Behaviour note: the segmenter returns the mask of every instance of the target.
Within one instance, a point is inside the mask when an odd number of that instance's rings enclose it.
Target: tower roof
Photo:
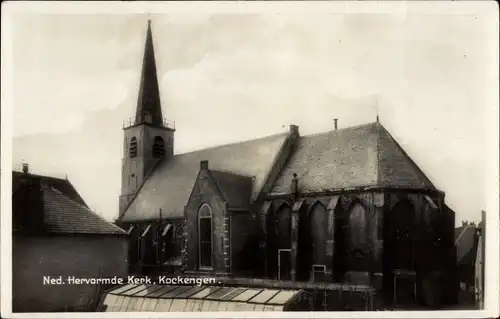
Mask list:
[[[136,114],[135,124],[140,124],[145,123],[162,126],[163,124],[163,117],[161,107],[160,96],[157,73],[153,42],[151,27],[151,21],[149,19],[146,37],[142,69]]]

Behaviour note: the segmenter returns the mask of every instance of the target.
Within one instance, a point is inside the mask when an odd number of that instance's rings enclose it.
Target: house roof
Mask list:
[[[297,149],[281,172],[272,190],[273,195],[289,193],[290,184],[294,173],[298,174],[298,186],[300,192],[317,192],[370,186],[416,188],[435,188],[432,183],[379,122],[369,124],[300,137]]]
[[[455,228],[455,243],[457,254],[457,263],[473,263],[475,258],[475,252],[477,243],[475,239],[476,227],[477,226],[470,224]]]
[[[21,178],[28,176],[32,178],[36,178],[40,179],[41,184],[46,185],[58,190],[62,193],[67,197],[77,203],[86,207],[88,206],[69,180],[54,177],[32,174],[27,175],[23,172],[13,171],[12,179],[13,185],[12,190],[13,194],[18,188],[20,184]]]
[[[97,214],[93,212],[88,208],[72,200],[56,189],[46,185],[42,185],[44,204],[44,216],[46,228],[48,232],[55,233],[84,234],[109,234],[124,235],[126,232],[112,223],[108,222]]]
[[[239,175],[227,172],[225,172],[210,170],[210,174],[214,180],[219,190],[230,208],[241,208],[245,209],[248,208],[251,199],[253,178]]]
[[[220,146],[177,155],[159,163],[152,174],[145,181],[121,216],[121,221],[133,221],[160,218],[159,210],[162,209],[162,217],[179,218],[183,216],[185,206],[197,177],[201,161],[209,161],[210,169],[223,172],[229,172],[239,175],[253,177],[251,199],[255,200],[261,191],[276,160],[287,139],[292,133],[288,132],[258,139]]]
[[[40,181],[32,185],[38,185],[43,194],[43,209],[45,230],[50,233],[87,234],[127,234],[122,229],[109,222],[90,210],[76,190],[68,180],[38,175],[13,172],[13,187],[12,192],[15,193],[21,186],[21,178]]]

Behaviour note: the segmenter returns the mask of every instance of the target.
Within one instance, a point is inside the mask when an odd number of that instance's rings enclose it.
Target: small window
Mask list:
[[[129,151],[130,157],[136,157],[137,155],[137,141],[136,137],[132,137],[131,142],[130,140],[130,144]]]
[[[165,155],[165,150],[164,141],[162,137],[158,136],[157,135],[154,139],[153,150],[153,156],[157,158],[162,157]]]

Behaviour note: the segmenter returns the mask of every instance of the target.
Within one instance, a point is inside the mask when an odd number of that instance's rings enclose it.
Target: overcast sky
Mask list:
[[[334,118],[339,118],[339,128],[375,121],[377,107],[382,123],[423,170],[438,188],[446,192],[449,205],[457,211],[457,224],[463,219],[479,220],[481,209],[487,209],[486,180],[498,167],[492,166],[491,153],[499,150],[491,148],[491,132],[498,130],[498,17],[496,5],[486,9],[443,14],[432,10],[409,6],[394,13],[390,6],[378,13],[345,13],[341,10],[321,13],[241,14],[134,14],[122,15],[22,13],[12,19],[13,167],[19,170],[21,159],[28,161],[34,173],[69,176],[88,204],[108,219],[116,218],[120,185],[122,141],[121,121],[134,114],[147,21],[151,18],[164,116],[176,122],[176,153],[285,131],[290,124],[299,124],[301,135],[331,130]]]

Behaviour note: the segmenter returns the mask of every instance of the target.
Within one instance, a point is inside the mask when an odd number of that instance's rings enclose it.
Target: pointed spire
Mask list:
[[[160,126],[163,126],[163,117],[161,108],[160,97],[156,65],[153,42],[151,27],[151,20],[148,20],[148,25],[146,37],[140,85],[137,107],[136,113],[135,124],[147,123]]]

